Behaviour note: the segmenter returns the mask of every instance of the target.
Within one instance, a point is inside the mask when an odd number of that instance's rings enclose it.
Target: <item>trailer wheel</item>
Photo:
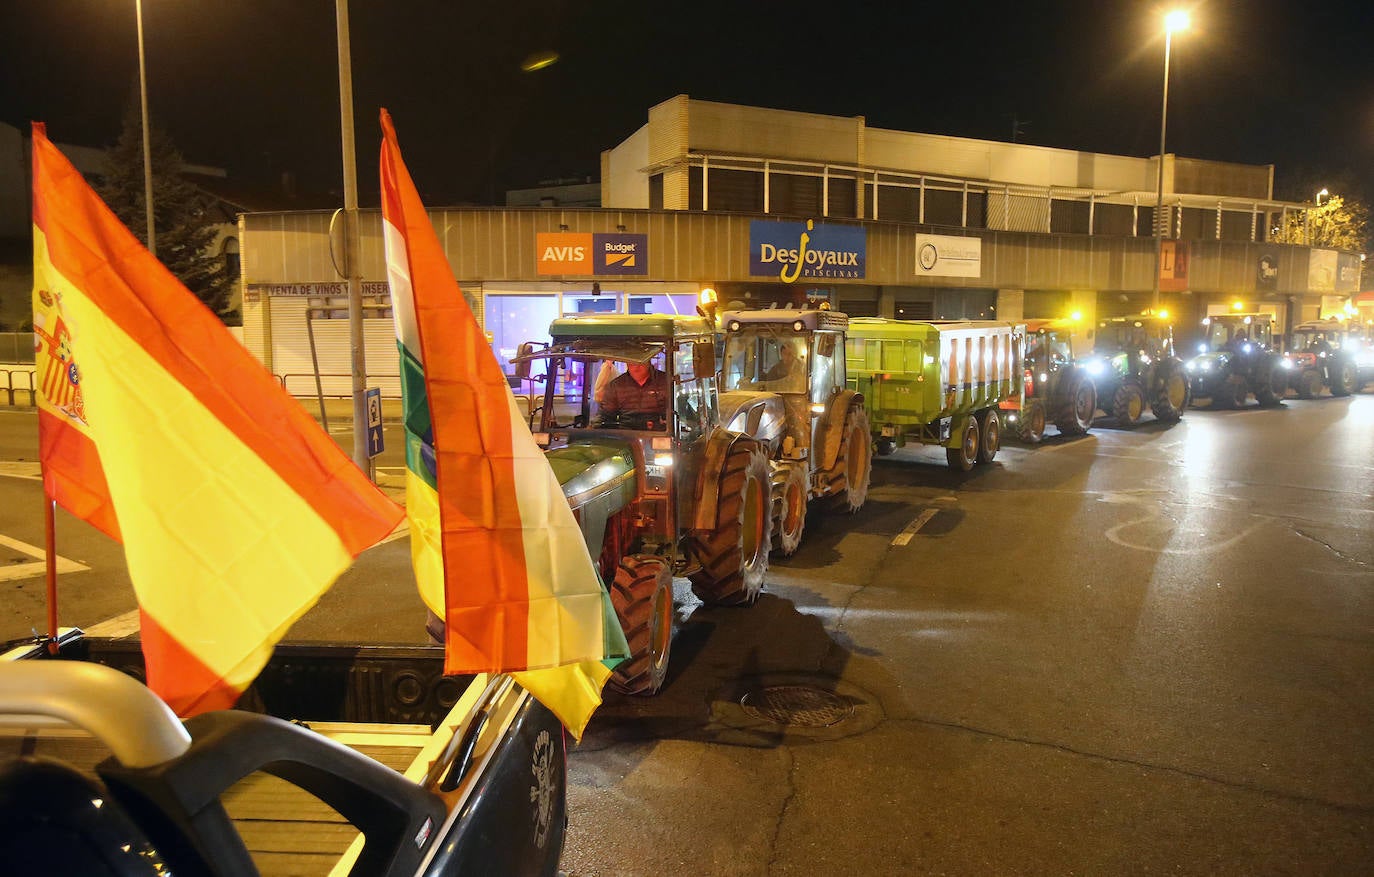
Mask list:
[[[764,448],[753,440],[739,440],[731,447],[721,471],[717,525],[714,531],[697,537],[695,548],[700,569],[689,574],[693,591],[703,601],[712,605],[749,605],[757,601],[767,569],[770,544],[771,518],[769,464]]]
[[[1046,425],[1046,414],[1043,400],[1036,398],[1027,401],[1024,406],[1019,423],[1018,434],[1022,441],[1031,444],[1038,444],[1043,438]]]
[[[672,635],[673,599],[671,569],[661,557],[634,555],[621,559],[610,590],[611,601],[629,644],[630,656],[616,667],[607,683],[615,690],[628,695],[652,695],[660,689],[666,677]]]
[[[830,511],[837,513],[855,513],[862,507],[865,501],[871,478],[873,443],[869,418],[866,410],[860,405],[851,405],[846,415],[841,445],[833,466],[823,476],[830,489],[825,501]]]
[[[1320,395],[1323,384],[1323,380],[1320,369],[1307,369],[1299,376],[1296,389],[1299,397],[1305,399],[1309,399]]]
[[[1166,367],[1156,395],[1151,404],[1152,410],[1157,420],[1168,422],[1176,422],[1180,420],[1191,399],[1190,385],[1187,376],[1179,365],[1175,364]]]
[[[1112,404],[1112,412],[1119,427],[1130,428],[1137,426],[1143,415],[1145,404],[1143,389],[1139,383],[1133,380],[1129,380],[1122,383],[1115,393]]]
[[[807,472],[802,465],[784,464],[776,467],[772,474],[771,484],[772,550],[782,556],[790,556],[797,550],[801,542],[806,520],[808,496]]]
[[[964,432],[959,445],[955,447],[946,447],[947,464],[956,471],[967,472],[971,470],[977,461],[980,445],[980,433],[977,419],[971,416],[966,419]]]
[[[1063,435],[1085,435],[1090,429],[1096,408],[1096,395],[1094,383],[1085,376],[1080,375],[1072,378],[1065,402],[1055,418],[1056,426]]]
[[[1000,447],[1000,422],[994,409],[983,409],[977,416],[981,432],[977,455],[977,463],[984,464],[993,462]]]
[[[1336,366],[1332,371],[1330,385],[1333,396],[1341,397],[1350,395],[1355,389],[1357,385],[1357,371],[1353,363],[1349,361],[1345,361]]]

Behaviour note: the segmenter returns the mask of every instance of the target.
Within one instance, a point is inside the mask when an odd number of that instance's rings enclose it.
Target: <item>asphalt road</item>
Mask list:
[[[1346,399],[1291,400],[1275,410],[1190,411],[1178,426],[1121,431],[1102,419],[1088,438],[1004,449],[994,464],[961,477],[946,470],[939,450],[908,449],[877,461],[868,504],[853,518],[812,515],[799,554],[773,563],[766,592],[754,608],[706,609],[679,586],[679,623],[667,687],[654,699],[608,698],[570,758],[570,827],[562,866],[570,875],[979,874],[1368,874],[1374,853],[1374,393]],[[419,643],[422,618],[403,539],[370,550],[290,633],[296,639]],[[43,544],[31,411],[0,412],[0,535],[7,537],[0,638],[19,636],[43,624],[42,578],[19,568],[35,559],[13,544]],[[59,513],[59,553],[90,568],[62,574],[62,623],[88,626],[134,608],[119,549],[89,528]],[[380,480],[395,489],[396,442],[390,432]]]

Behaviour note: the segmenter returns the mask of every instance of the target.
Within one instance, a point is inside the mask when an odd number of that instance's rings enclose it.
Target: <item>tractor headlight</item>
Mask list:
[[[1099,359],[1092,359],[1085,362],[1085,368],[1088,373],[1094,377],[1099,376],[1105,371],[1105,363]]]
[[[1290,370],[1293,366],[1292,362],[1286,358],[1281,360],[1281,367],[1286,370]]]
[[[1206,343],[1199,343],[1198,348],[1198,353],[1207,353],[1207,347]]]
[[[1197,365],[1195,361],[1190,361],[1185,364],[1185,369],[1190,372],[1193,372],[1197,370]]]

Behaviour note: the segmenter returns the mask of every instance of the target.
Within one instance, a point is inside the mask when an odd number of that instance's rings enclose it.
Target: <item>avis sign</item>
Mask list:
[[[537,273],[541,275],[647,275],[647,235],[618,233],[561,233],[538,233],[536,237]]]

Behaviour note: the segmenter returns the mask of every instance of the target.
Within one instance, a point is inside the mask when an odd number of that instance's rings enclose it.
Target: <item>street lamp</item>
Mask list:
[[[1324,188],[1316,193],[1316,206],[1319,207],[1321,206],[1321,199],[1329,195],[1328,189]]]
[[[146,244],[148,251],[156,256],[151,158],[150,132],[146,77],[142,7],[142,0],[135,0],[137,24],[138,50],[142,128],[142,138],[145,192]]]
[[[1162,104],[1160,134],[1160,145],[1157,168],[1157,195],[1154,220],[1155,230],[1155,264],[1152,305],[1154,309],[1158,309],[1160,297],[1160,278],[1163,232],[1163,221],[1161,216],[1163,187],[1163,168],[1165,157],[1165,137],[1167,117],[1169,70],[1172,32],[1185,29],[1189,26],[1189,17],[1187,11],[1175,10],[1165,16],[1165,43]]]

